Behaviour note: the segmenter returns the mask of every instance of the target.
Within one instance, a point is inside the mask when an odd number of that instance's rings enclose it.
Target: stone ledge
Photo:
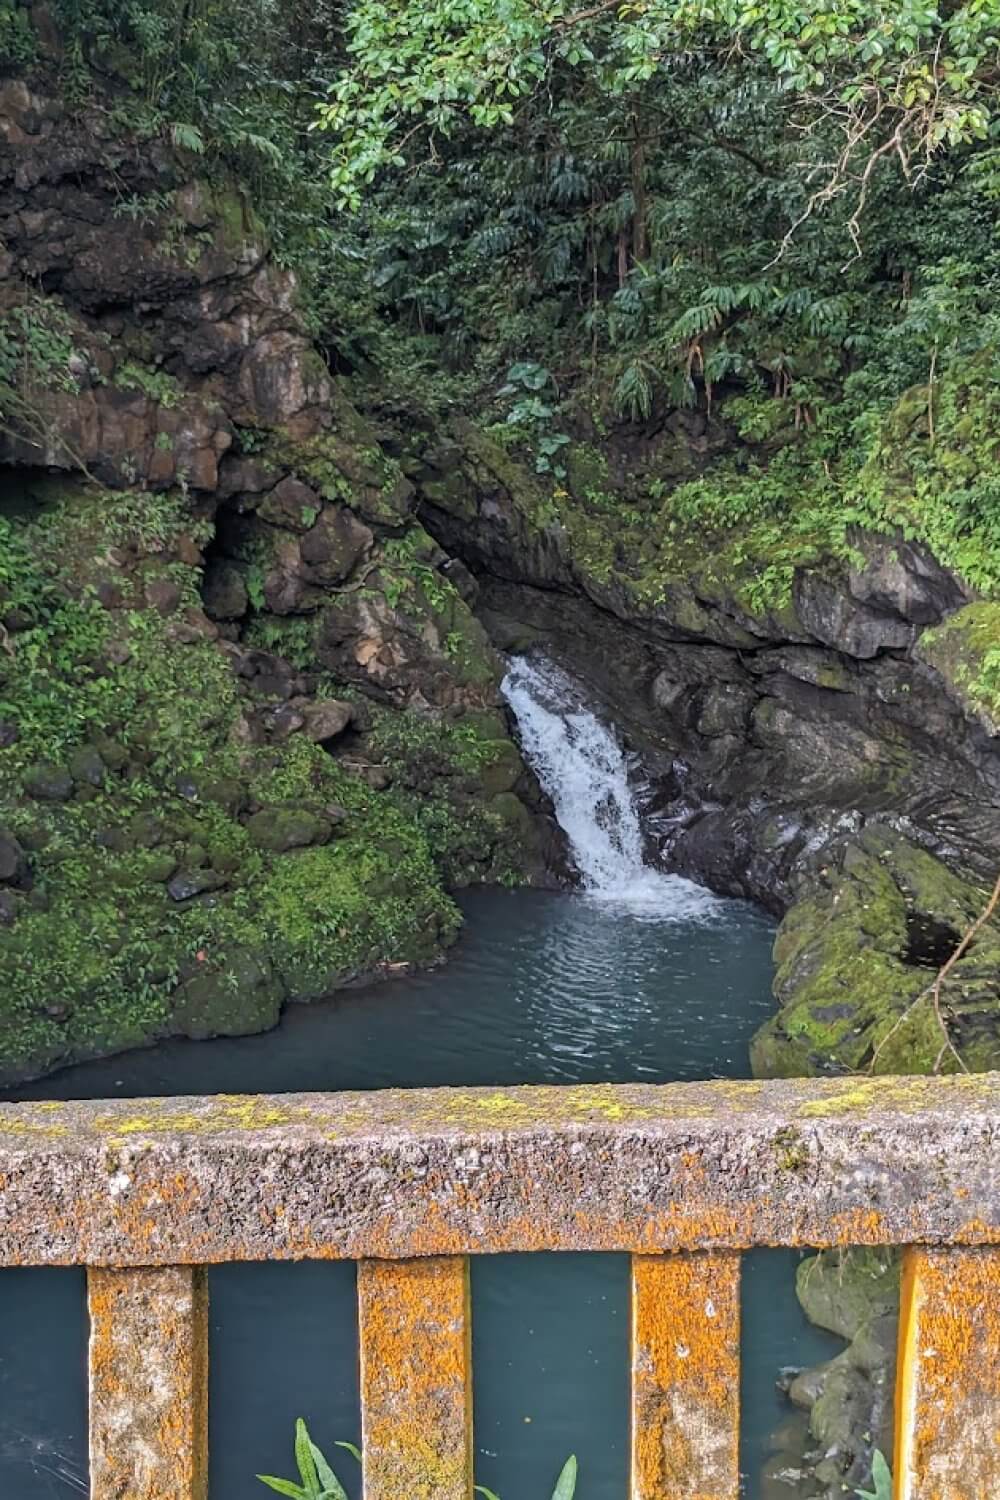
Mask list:
[[[836,1244],[1000,1244],[1000,1073],[946,1078],[810,1080],[553,1088],[457,1089],[11,1105],[0,1108],[0,1265],[155,1265],[267,1259],[400,1257],[535,1250],[657,1251]]]

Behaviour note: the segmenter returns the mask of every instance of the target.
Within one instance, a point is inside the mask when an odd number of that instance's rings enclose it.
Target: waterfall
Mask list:
[[[544,659],[512,658],[501,690],[516,719],[523,752],[553,804],[557,820],[565,832],[586,892],[595,897],[655,911],[657,916],[685,918],[713,915],[721,904],[706,890],[680,877],[662,873],[645,863],[642,831],[635,798],[629,784],[627,758],[614,733],[585,705],[579,687],[557,667]]]

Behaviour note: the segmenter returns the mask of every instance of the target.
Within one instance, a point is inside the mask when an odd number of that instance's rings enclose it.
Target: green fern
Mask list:
[[[198,127],[186,122],[174,122],[170,127],[170,134],[172,142],[178,148],[190,151],[196,154],[205,154],[205,143],[203,133]]]

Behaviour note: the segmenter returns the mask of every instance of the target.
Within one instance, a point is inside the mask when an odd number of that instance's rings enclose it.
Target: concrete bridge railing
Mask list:
[[[977,1077],[427,1091],[17,1105],[0,1107],[0,1264],[89,1267],[91,1500],[206,1500],[208,1446],[206,1265],[235,1260],[346,1258],[358,1261],[365,1500],[471,1500],[469,1255],[509,1251],[623,1251],[632,1255],[632,1500],[734,1500],[738,1493],[739,1253],[752,1246],[906,1246],[895,1467],[898,1500],[997,1500],[1000,1484],[1000,1074]]]

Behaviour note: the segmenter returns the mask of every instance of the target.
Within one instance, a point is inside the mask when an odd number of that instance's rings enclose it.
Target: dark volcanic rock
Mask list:
[[[183,902],[203,894],[219,890],[228,883],[225,876],[212,869],[198,868],[178,872],[167,883],[167,892],[174,902]]]
[[[212,565],[206,572],[203,584],[202,595],[207,613],[212,619],[225,621],[240,619],[245,615],[249,605],[249,597],[243,574],[234,563],[220,562]]]
[[[27,854],[16,837],[8,831],[0,830],[0,883],[25,889],[31,884],[30,864]]]

